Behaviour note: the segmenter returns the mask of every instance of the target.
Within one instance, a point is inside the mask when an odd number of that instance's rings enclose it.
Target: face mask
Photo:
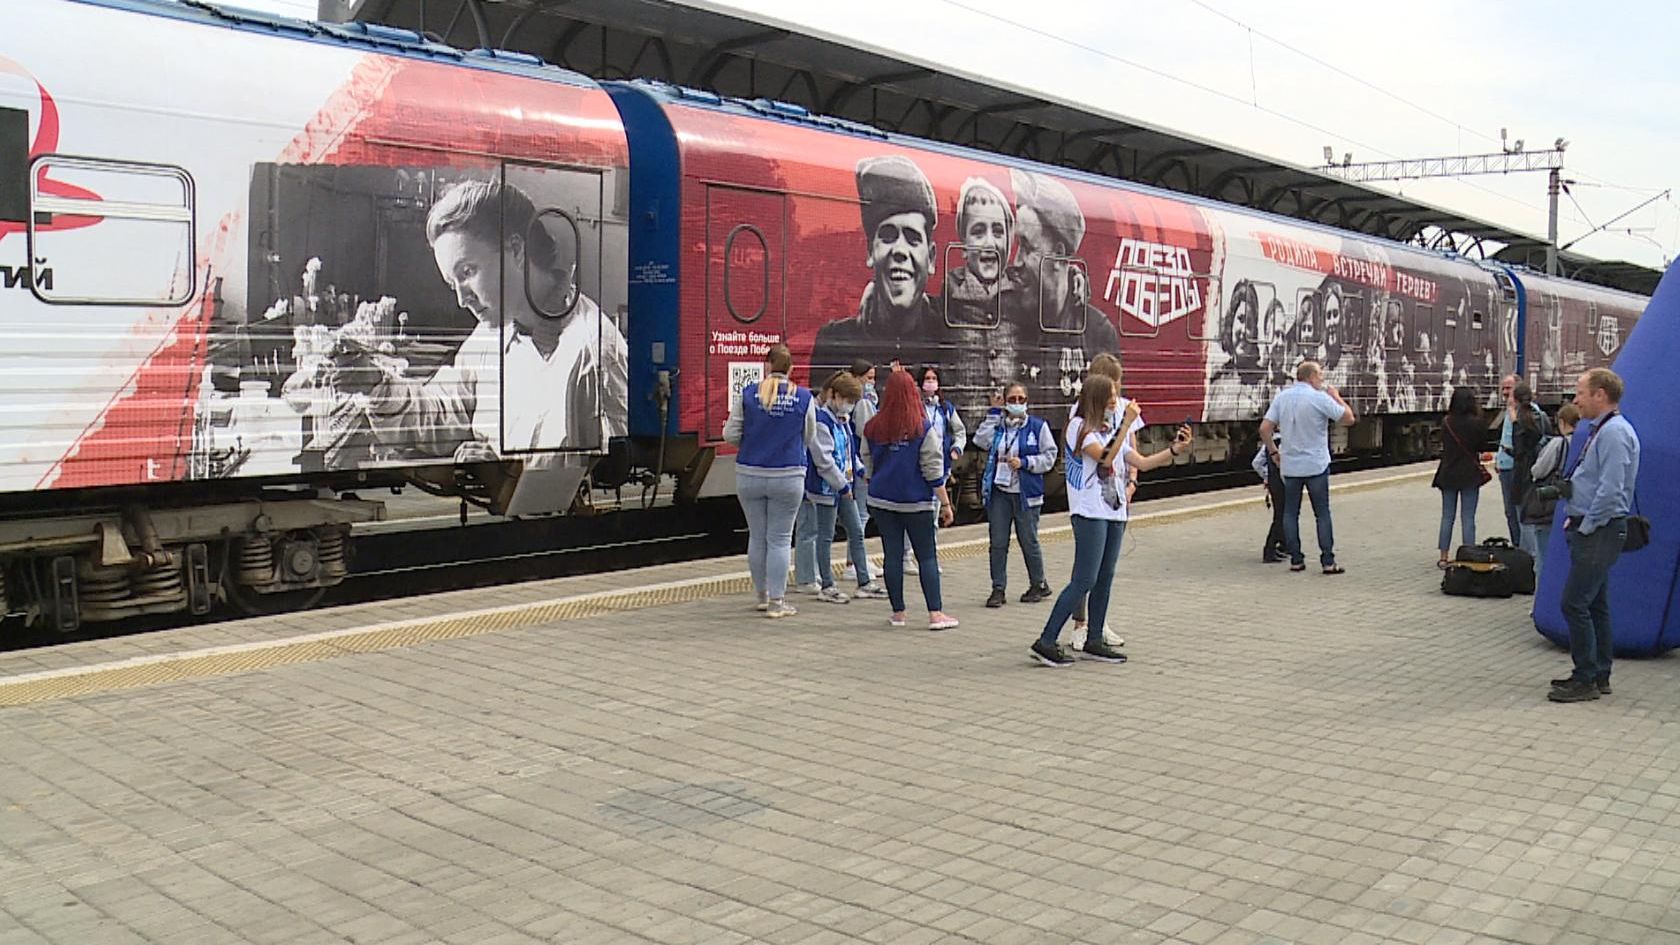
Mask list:
[[[929,395],[933,395],[937,393],[939,389],[939,383],[937,379],[930,379],[923,381],[922,388],[925,393]]]
[[[847,402],[834,402],[830,406],[833,413],[839,418],[846,418],[850,416],[854,408],[854,404]]]
[[[1027,412],[1027,405],[1022,403],[1009,403],[1005,405],[1006,412],[1012,417],[1024,417]]]
[[[863,383],[863,393],[866,398],[874,398],[876,394],[876,387],[873,381]]]

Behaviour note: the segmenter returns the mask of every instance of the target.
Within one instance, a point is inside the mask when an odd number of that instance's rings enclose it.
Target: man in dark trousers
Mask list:
[[[1271,525],[1263,547],[1262,558],[1263,563],[1276,563],[1286,559],[1288,546],[1284,533],[1284,484],[1279,461],[1274,461],[1273,452],[1278,449],[1281,442],[1281,435],[1274,433],[1269,446],[1263,444],[1257,451],[1254,466],[1264,479],[1272,515]]]
[[[1589,430],[1587,441],[1572,467],[1564,474],[1566,489],[1551,488],[1568,501],[1564,528],[1571,566],[1562,593],[1562,611],[1568,626],[1573,672],[1569,677],[1553,680],[1548,699],[1558,702],[1588,701],[1609,694],[1613,643],[1609,604],[1610,598],[1609,573],[1624,548],[1640,459],[1640,439],[1618,409],[1624,381],[1608,368],[1596,368],[1579,376],[1574,402]]]

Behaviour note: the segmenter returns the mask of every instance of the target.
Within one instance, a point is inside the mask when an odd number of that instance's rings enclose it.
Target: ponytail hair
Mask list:
[[[786,344],[778,343],[769,348],[765,356],[765,362],[768,368],[767,376],[760,382],[758,392],[760,406],[767,411],[771,408],[785,386],[791,386],[792,382],[787,376],[792,370],[792,354]],[[779,378],[772,377],[780,374]]]

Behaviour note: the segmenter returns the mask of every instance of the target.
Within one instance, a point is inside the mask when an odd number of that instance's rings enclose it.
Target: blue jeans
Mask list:
[[[989,530],[990,574],[993,589],[1004,590],[1007,586],[1007,555],[1012,525],[1017,537],[1025,560],[1030,587],[1045,583],[1044,561],[1038,535],[1040,507],[1029,505],[1020,494],[993,487],[990,493],[987,510]]]
[[[752,581],[757,595],[770,600],[781,600],[785,596],[794,524],[804,493],[803,477],[771,477],[737,473],[737,492],[749,529],[748,558]]]
[[[796,582],[801,585],[817,583],[826,588],[834,585],[831,556],[833,539],[837,525],[845,527],[848,539],[848,557],[857,574],[858,586],[870,583],[870,572],[862,525],[857,519],[858,507],[851,495],[837,496],[835,505],[825,506],[808,499],[802,503],[796,524],[794,556]]]
[[[1333,530],[1329,499],[1329,475],[1328,470],[1309,478],[1284,476],[1284,532],[1287,549],[1292,564],[1304,564],[1304,553],[1301,542],[1299,522],[1303,487],[1308,494],[1315,517],[1321,566],[1328,568],[1336,564],[1333,547]]]
[[[860,587],[871,583],[871,576],[864,536],[864,524],[861,517],[862,505],[852,494],[838,497],[836,502],[837,522],[847,532],[848,557],[856,572],[857,583]],[[832,541],[832,531],[830,531],[830,541]]]
[[[1454,489],[1442,487],[1442,507],[1438,546],[1443,556],[1451,550],[1451,539],[1456,511],[1461,524],[1462,544],[1474,546],[1476,542],[1476,519],[1479,497],[1479,488]]]
[[[1609,572],[1621,553],[1626,537],[1626,520],[1618,517],[1601,526],[1589,535],[1582,535],[1573,524],[1565,532],[1570,555],[1570,570],[1563,587],[1562,610],[1568,627],[1571,656],[1574,662],[1573,679],[1579,682],[1589,682],[1610,676],[1613,654],[1609,599]]]
[[[1531,554],[1534,559],[1536,578],[1540,574],[1551,527],[1549,523],[1545,524],[1535,524],[1521,523],[1522,540],[1520,547]]]
[[[1498,469],[1498,478],[1500,483],[1505,516],[1509,532],[1509,538],[1512,545],[1518,545],[1521,536],[1519,515],[1520,505],[1519,498],[1515,493],[1516,469]]]
[[[802,501],[795,526],[794,549],[795,581],[800,585],[817,584],[826,588],[836,584],[832,572],[831,550],[836,521],[836,506],[822,505],[807,498]]]
[[[907,536],[915,553],[922,592],[929,612],[942,611],[942,598],[934,537],[936,520],[934,511],[903,512],[877,507],[872,512],[880,533],[884,551],[884,575],[890,603],[894,613],[905,611],[904,584],[905,541]]]
[[[1113,577],[1121,548],[1126,522],[1087,518],[1073,514],[1070,518],[1075,542],[1075,556],[1069,583],[1058,596],[1040,638],[1046,646],[1055,646],[1061,631],[1073,613],[1081,598],[1088,594],[1088,614],[1090,639],[1101,640],[1101,629],[1105,624]]]

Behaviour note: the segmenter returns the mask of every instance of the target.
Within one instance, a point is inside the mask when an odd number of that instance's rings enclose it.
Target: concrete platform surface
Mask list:
[[[1433,563],[1438,496],[1414,475],[1333,497],[1344,575],[1291,574],[1257,560],[1266,518],[1259,494],[1177,501],[1128,532],[1112,617],[1132,662],[1051,669],[1031,664],[1026,649],[1051,607],[1015,602],[1025,583],[1018,554],[1011,556],[1009,605],[987,611],[985,551],[950,533],[943,589],[963,627],[943,633],[912,627],[889,629],[885,602],[802,603],[798,618],[763,621],[738,589],[738,560],[212,627],[0,657],[0,692],[32,676],[83,682],[0,710],[0,943],[779,943],[1197,943],[1201,945],[1680,942],[1680,670],[1672,659],[1618,663],[1613,696],[1576,706],[1545,702],[1546,683],[1568,660],[1531,630],[1527,599],[1481,601],[1442,597]],[[121,682],[112,664],[152,659],[179,666],[171,679]],[[1052,583],[1068,573],[1071,543],[1046,542]],[[654,580],[691,589],[636,603],[637,587]],[[1479,524],[1490,534],[1501,516],[1490,491]],[[344,632],[303,652],[291,637]],[[456,635],[425,631],[449,622],[477,625]]]

